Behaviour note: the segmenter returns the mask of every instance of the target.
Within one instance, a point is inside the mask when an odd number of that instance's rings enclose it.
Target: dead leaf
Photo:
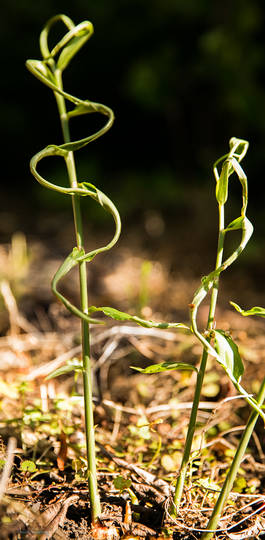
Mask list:
[[[97,524],[92,528],[91,533],[93,540],[118,540],[120,536],[116,527],[112,526],[108,527]]]

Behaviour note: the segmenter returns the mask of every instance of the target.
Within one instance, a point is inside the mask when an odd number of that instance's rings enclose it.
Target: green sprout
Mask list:
[[[60,14],[50,19],[45,26],[40,35],[40,47],[42,55],[42,60],[27,60],[26,65],[30,72],[53,91],[57,104],[61,125],[64,143],[60,145],[52,144],[40,151],[31,159],[30,168],[33,175],[41,185],[62,194],[70,195],[72,202],[76,242],[76,246],[56,274],[53,280],[52,287],[54,293],[65,305],[68,309],[82,319],[82,368],[84,392],[85,422],[88,469],[88,479],[90,495],[92,518],[92,522],[96,522],[101,513],[101,509],[96,476],[96,460],[92,394],[91,360],[90,355],[89,323],[99,323],[89,316],[86,263],[90,261],[99,253],[110,249],[118,240],[121,227],[119,214],[115,206],[109,198],[90,182],[78,182],[76,171],[74,152],[82,148],[108,131],[113,124],[114,116],[113,111],[105,105],[77,98],[64,91],[62,77],[62,73],[72,59],[79,50],[93,34],[93,26],[91,22],[85,21],[76,26],[70,18]],[[83,227],[80,204],[80,197],[91,197],[113,216],[115,224],[115,232],[111,241],[106,245],[87,254],[84,249]],[[92,113],[99,113],[105,117],[106,121],[102,128],[92,135],[76,141],[72,142],[70,136],[69,121],[72,117]],[[37,167],[40,161],[48,156],[58,156],[64,158],[69,180],[69,187],[62,187],[48,181],[39,174]],[[75,308],[57,289],[58,281],[77,264],[79,268],[79,276],[81,309]],[[49,33],[52,27],[59,22],[63,23],[68,30],[50,52],[48,44]],[[73,105],[69,111],[66,106],[66,101]]]
[[[202,279],[202,283],[195,293],[190,308],[191,329],[203,346],[203,352],[197,378],[197,382],[183,456],[175,491],[173,515],[178,512],[182,496],[195,428],[200,396],[207,363],[208,355],[211,354],[222,366],[238,391],[242,394],[249,404],[265,419],[264,413],[260,408],[256,400],[249,396],[240,383],[244,368],[238,349],[231,337],[221,330],[216,330],[214,322],[219,288],[219,275],[230,266],[239,256],[247,244],[253,232],[253,227],[246,215],[248,196],[247,178],[240,164],[248,149],[248,142],[234,137],[230,141],[230,152],[216,161],[213,169],[216,182],[216,199],[218,204],[219,218],[219,228],[217,252],[215,270]],[[225,226],[225,207],[228,197],[229,178],[234,172],[237,176],[242,188],[242,200],[241,215],[230,223]],[[197,310],[211,289],[211,294],[207,326],[204,336],[198,329],[197,324]],[[241,230],[241,239],[239,245],[230,256],[223,262],[224,243],[226,234],[235,230]],[[222,166],[220,176],[217,168],[221,162]],[[214,346],[210,343],[214,339]]]
[[[237,345],[228,333],[220,329],[215,329],[215,314],[218,296],[220,274],[235,262],[246,246],[253,232],[253,227],[246,215],[248,196],[248,189],[247,178],[240,164],[248,149],[248,142],[234,137],[230,141],[230,151],[215,162],[213,170],[216,182],[216,197],[219,213],[219,227],[217,251],[215,269],[202,279],[202,283],[195,293],[190,306],[190,327],[189,331],[195,335],[202,345],[203,351],[199,369],[189,364],[172,361],[151,365],[143,369],[139,368],[133,368],[143,373],[149,374],[172,370],[185,370],[196,371],[197,381],[182,460],[176,484],[173,503],[170,512],[173,518],[177,516],[180,506],[189,466],[199,403],[209,354],[221,365],[239,393],[243,396],[253,410],[237,453],[233,461],[222,495],[222,507],[232,487],[239,465],[256,422],[259,415],[265,420],[265,415],[262,405],[264,397],[264,390],[262,386],[257,400],[248,394],[241,384],[244,367]],[[241,185],[242,193],[241,215],[226,226],[224,208],[228,198],[229,177],[235,173]],[[241,238],[238,246],[228,258],[223,261],[224,246],[226,234],[236,230],[241,230]],[[197,316],[199,307],[210,291],[211,291],[208,319],[205,332],[201,333],[197,326]],[[236,304],[231,304],[245,316],[254,314],[264,317],[265,309],[256,307],[248,311],[243,310]],[[212,529],[218,525],[214,515],[215,522],[210,524]],[[220,515],[221,505],[220,501],[216,514]],[[217,167],[222,164],[220,175]],[[205,535],[204,540],[211,538]],[[177,324],[180,329],[181,324]]]
[[[76,245],[57,271],[52,281],[52,291],[70,312],[81,319],[82,327],[82,368],[84,395],[85,421],[89,487],[92,517],[92,522],[96,522],[101,513],[101,509],[96,476],[96,459],[92,393],[92,380],[90,350],[90,340],[89,323],[98,324],[102,322],[92,317],[95,312],[100,312],[113,319],[120,321],[131,321],[148,328],[187,328],[184,324],[147,321],[139,317],[125,313],[111,307],[101,307],[89,306],[88,300],[86,263],[90,262],[97,255],[112,248],[116,243],[120,235],[121,227],[119,212],[111,200],[92,183],[86,181],[78,182],[76,171],[74,152],[81,149],[107,132],[113,124],[114,118],[113,110],[104,105],[75,97],[65,91],[63,85],[62,73],[74,56],[93,34],[93,26],[91,22],[85,21],[76,26],[69,17],[60,14],[51,18],[46,24],[40,35],[40,48],[43,60],[27,60],[26,66],[33,75],[54,92],[58,109],[64,142],[60,145],[50,144],[31,158],[30,165],[31,172],[35,178],[42,186],[62,194],[70,196],[72,200]],[[114,235],[108,244],[86,253],[84,247],[83,224],[80,203],[80,198],[89,196],[111,214],[115,225]],[[74,117],[93,113],[99,113],[105,117],[106,121],[102,128],[93,134],[79,140],[71,141],[70,133],[69,120]],[[44,178],[38,171],[38,163],[46,157],[60,157],[64,159],[69,179],[69,186],[60,186]],[[58,289],[59,282],[77,265],[79,269],[80,297],[80,309],[72,304]],[[68,31],[50,51],[48,44],[49,33],[53,26],[59,22],[65,25]],[[70,366],[70,371],[77,371],[77,366]],[[66,102],[70,102],[72,109],[67,109]]]

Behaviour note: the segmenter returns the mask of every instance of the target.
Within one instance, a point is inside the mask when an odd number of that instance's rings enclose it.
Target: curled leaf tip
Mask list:
[[[251,309],[247,310],[242,309],[240,306],[235,303],[231,301],[230,300],[230,304],[243,316],[259,316],[263,318],[265,317],[265,308],[257,306],[252,307]]]

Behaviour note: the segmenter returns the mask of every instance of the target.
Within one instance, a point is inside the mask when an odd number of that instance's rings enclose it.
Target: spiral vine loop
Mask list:
[[[37,168],[40,161],[46,157],[55,156],[63,157],[67,166],[69,162],[69,157],[71,153],[82,148],[108,131],[114,122],[114,112],[108,107],[102,104],[78,98],[64,91],[60,82],[62,73],[72,58],[93,34],[93,26],[91,22],[85,21],[76,26],[70,18],[64,15],[57,15],[49,20],[40,35],[40,47],[43,60],[27,60],[26,65],[30,72],[53,91],[57,100],[60,95],[74,106],[64,114],[67,121],[73,117],[91,113],[99,113],[107,117],[105,124],[98,131],[84,138],[59,145],[51,144],[33,156],[30,162],[30,168],[33,175],[42,186],[60,193],[73,196],[89,196],[97,202],[112,215],[115,225],[115,232],[111,241],[106,245],[87,253],[82,249],[75,248],[56,272],[52,282],[52,289],[55,294],[72,313],[89,322],[99,323],[77,308],[66,299],[57,289],[58,281],[75,266],[83,261],[91,261],[97,254],[112,248],[119,238],[121,227],[119,212],[111,200],[101,191],[91,183],[84,181],[68,187],[62,187],[45,179],[39,172]],[[48,44],[49,31],[58,22],[62,22],[66,27],[68,31],[50,51]]]

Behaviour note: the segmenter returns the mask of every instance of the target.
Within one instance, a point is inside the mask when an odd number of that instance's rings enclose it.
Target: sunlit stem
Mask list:
[[[96,522],[101,513],[101,509],[97,483],[96,468],[96,458],[93,411],[92,392],[92,370],[90,354],[89,326],[88,322],[82,320],[82,349],[83,371],[84,400],[86,435],[86,445],[88,468],[88,478],[91,504],[92,522]],[[83,238],[82,221],[80,205],[80,196],[73,194],[72,201],[76,239],[76,243],[79,250],[83,249]],[[84,261],[79,263],[80,298],[81,308],[84,313],[88,313],[87,275],[86,270],[86,262]],[[64,143],[70,142],[70,138],[69,123],[67,115],[64,96],[55,93],[62,128]],[[69,152],[66,158],[66,163],[69,179],[70,187],[78,187],[77,181],[75,164],[73,152]],[[63,90],[61,71],[57,69],[55,72],[56,81],[59,88]]]
[[[197,379],[194,397],[186,439],[181,466],[180,465],[179,475],[177,479],[174,497],[174,505],[172,506],[171,513],[174,517],[178,513],[183,493],[191,451],[193,438],[195,430],[199,403],[207,362],[208,354],[205,348],[202,355],[199,371],[198,370]],[[217,253],[215,269],[217,269],[222,263],[224,242],[225,231],[224,233],[224,205],[219,205],[219,231]],[[212,290],[207,324],[206,328],[208,332],[213,329],[214,319],[218,294],[219,276],[215,278]],[[207,339],[210,341],[210,337]]]
[[[241,439],[235,455],[219,496],[216,503],[211,517],[206,528],[211,531],[215,531],[218,525],[219,519],[223,511],[224,506],[229,495],[233,487],[233,485],[244,455],[248,445],[256,423],[259,416],[259,413],[254,410],[251,414]],[[265,398],[265,379],[264,377],[257,399],[258,405],[262,405]],[[201,536],[202,540],[210,540],[213,536],[214,532],[206,532]]]

